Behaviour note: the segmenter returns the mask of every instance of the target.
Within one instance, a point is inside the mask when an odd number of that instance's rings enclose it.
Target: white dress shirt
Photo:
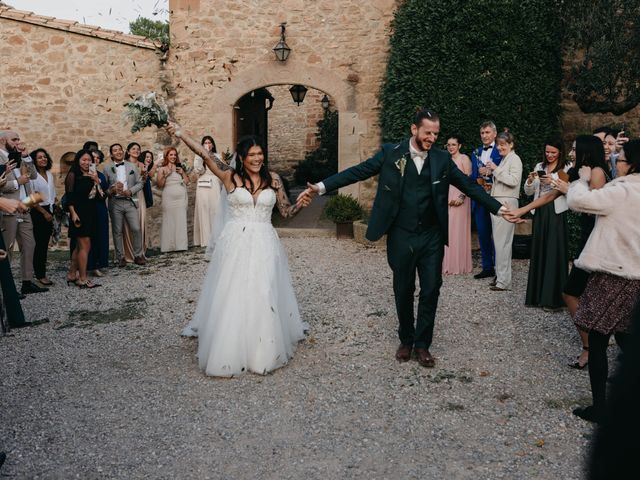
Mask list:
[[[480,159],[484,166],[488,163],[487,162],[491,161],[491,156],[492,152],[495,147],[495,142],[490,145],[490,148],[489,148],[485,150],[483,144],[483,150]]]
[[[428,155],[428,151],[419,151],[414,145],[414,139],[412,138],[409,143],[409,148],[411,157],[414,162],[419,175],[423,167],[426,159]]]
[[[55,184],[53,176],[50,171],[46,171],[46,180],[39,172],[37,178],[34,180],[30,180],[32,192],[40,192],[43,196],[43,200],[40,204],[40,206],[54,205],[56,195]],[[49,210],[53,211],[51,206]]]
[[[114,162],[114,167],[116,171],[116,173],[117,181],[123,184],[123,192],[127,190],[128,190],[127,176],[126,165],[123,162],[120,164]],[[125,165],[125,166],[118,166],[120,165]]]

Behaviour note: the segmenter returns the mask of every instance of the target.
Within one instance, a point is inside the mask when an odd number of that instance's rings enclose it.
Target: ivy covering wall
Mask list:
[[[426,106],[441,114],[440,147],[445,143],[447,134],[458,133],[464,138],[466,153],[479,144],[479,124],[488,119],[494,120],[500,130],[507,126],[516,137],[516,151],[525,163],[525,172],[542,158],[544,138],[558,133],[562,71],[561,23],[555,0],[527,0],[516,2],[505,0],[466,1],[460,0],[405,0],[398,8],[394,20],[390,56],[381,95],[382,108],[381,113],[382,136],[384,141],[397,141],[408,136],[412,116],[418,106]]]

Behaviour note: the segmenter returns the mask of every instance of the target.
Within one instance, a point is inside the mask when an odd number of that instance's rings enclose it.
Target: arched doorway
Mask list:
[[[266,158],[270,170],[278,173],[283,180],[292,202],[305,187],[307,182],[316,182],[338,171],[338,113],[333,100],[327,93],[312,87],[298,85],[264,85],[241,96],[234,105],[234,143],[243,136],[250,135],[257,137],[265,148]],[[322,208],[326,199],[320,197],[312,206],[311,211],[302,212],[292,221],[274,218],[275,225],[295,228],[330,228],[331,224],[322,218]]]
[[[228,147],[231,151],[235,146],[234,110],[238,100],[248,93],[265,86],[301,84],[327,93],[332,100],[334,106],[340,113],[338,124],[338,166],[340,170],[361,162],[360,139],[369,133],[367,122],[362,120],[356,106],[356,84],[336,74],[333,70],[322,67],[310,65],[289,60],[285,65],[274,62],[261,63],[240,71],[212,98],[210,121],[212,129],[216,132],[216,142],[220,144],[223,151]],[[340,191],[359,197],[360,185],[354,184]]]

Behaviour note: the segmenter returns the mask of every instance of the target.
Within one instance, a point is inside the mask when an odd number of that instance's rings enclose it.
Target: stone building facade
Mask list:
[[[105,151],[110,143],[135,141],[159,151],[169,140],[163,132],[149,129],[133,135],[121,121],[122,106],[131,95],[155,89],[168,97],[173,117],[196,136],[213,133],[220,150],[232,149],[235,142],[234,107],[241,97],[264,86],[278,98],[270,115],[270,152],[286,172],[314,145],[315,122],[320,114],[317,97],[327,94],[339,115],[339,165],[342,169],[364,160],[378,148],[380,136],[378,97],[386,66],[393,14],[399,0],[344,1],[320,0],[170,0],[171,50],[162,53],[153,43],[142,38],[12,9],[0,4],[0,98],[1,124],[18,127],[32,147],[43,145],[58,159],[64,152],[76,150],[86,138],[96,139]],[[633,133],[640,134],[639,108],[621,117],[605,114],[584,115],[566,92],[563,96],[563,131],[567,140],[601,125],[625,122]],[[344,189],[370,207],[375,191],[375,179]],[[277,62],[272,49],[279,39],[281,23],[286,23],[286,41],[292,50],[287,62]],[[309,87],[308,97],[299,108],[290,99],[286,90],[294,83]],[[182,154],[191,160],[192,155],[181,148]],[[575,57],[568,55],[566,69]]]
[[[269,119],[268,140],[270,165],[281,175],[291,180],[294,173],[294,167],[304,158],[306,153],[318,147],[317,130],[317,123],[323,118],[324,112],[320,103],[323,95],[319,90],[309,89],[303,103],[298,106],[293,103],[288,86],[278,85],[268,89],[274,97],[273,107],[269,112]]]

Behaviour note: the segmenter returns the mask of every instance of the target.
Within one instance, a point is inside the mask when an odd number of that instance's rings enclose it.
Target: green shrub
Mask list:
[[[328,200],[324,208],[324,215],[335,223],[344,223],[356,221],[364,217],[364,211],[361,205],[350,195],[337,194]]]
[[[295,166],[294,178],[295,184],[305,186],[307,182],[315,183],[324,179],[337,172],[338,164],[338,112],[325,111],[324,118],[317,123],[318,127],[318,131],[316,135],[319,141],[319,147],[305,155],[305,159]]]
[[[527,173],[542,158],[544,138],[559,132],[560,99],[562,74],[561,23],[556,0],[525,0],[518,2],[506,0],[488,0],[481,2],[470,2],[463,0],[405,0],[397,9],[394,20],[386,76],[381,93],[381,121],[383,141],[397,141],[410,135],[408,129],[417,106],[427,106],[441,115],[440,145],[444,144],[447,134],[461,134],[468,154],[479,142],[479,124],[488,119],[495,121],[499,130],[507,126],[516,138],[516,151],[522,159]]]

